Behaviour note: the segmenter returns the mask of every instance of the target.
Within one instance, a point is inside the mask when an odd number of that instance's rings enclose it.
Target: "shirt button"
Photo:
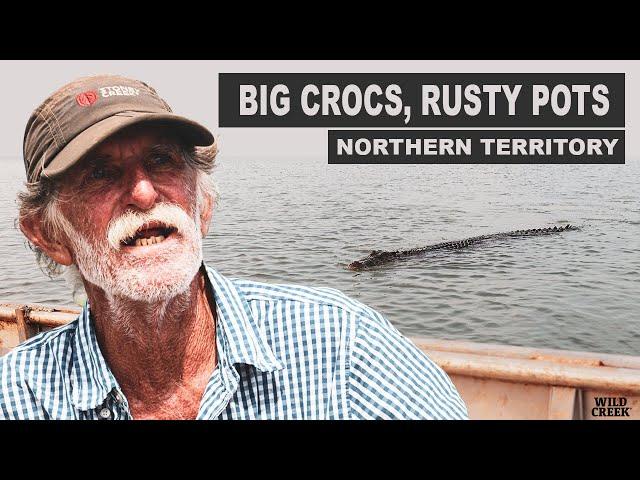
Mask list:
[[[107,408],[105,407],[100,410],[99,415],[102,419],[109,419],[111,416],[111,411]]]

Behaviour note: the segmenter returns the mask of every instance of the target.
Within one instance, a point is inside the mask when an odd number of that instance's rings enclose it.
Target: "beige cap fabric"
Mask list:
[[[150,86],[140,81],[116,75],[99,75],[75,80],[56,91],[33,112],[26,126],[23,145],[23,154],[27,178],[30,183],[37,182],[41,176],[54,177],[61,175],[99,144],[110,136],[131,125],[145,123],[169,127],[189,144],[196,146],[208,146],[215,142],[213,134],[206,128],[196,122],[173,113],[170,107]]]

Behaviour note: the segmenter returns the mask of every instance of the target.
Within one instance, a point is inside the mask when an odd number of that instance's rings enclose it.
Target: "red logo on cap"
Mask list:
[[[76,97],[76,102],[81,106],[89,106],[95,103],[98,97],[96,91],[88,91],[80,93]]]

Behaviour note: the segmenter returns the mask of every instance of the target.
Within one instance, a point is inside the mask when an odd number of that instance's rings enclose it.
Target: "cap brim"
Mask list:
[[[93,149],[108,138],[123,129],[136,124],[147,124],[167,127],[175,132],[177,136],[194,146],[208,146],[214,143],[215,139],[212,133],[205,127],[187,118],[169,113],[128,112],[119,113],[100,121],[80,133],[65,146],[42,171],[42,176],[53,177],[60,175],[74,165]]]

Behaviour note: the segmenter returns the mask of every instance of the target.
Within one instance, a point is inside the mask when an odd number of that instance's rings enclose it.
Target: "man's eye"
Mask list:
[[[117,169],[107,167],[103,166],[99,166],[94,168],[89,175],[87,179],[89,181],[99,181],[106,180],[117,177]]]
[[[98,180],[106,178],[107,174],[107,172],[105,168],[100,167],[95,169],[94,169],[90,175],[91,179]]]
[[[170,155],[162,154],[157,154],[159,155],[154,155],[151,159],[152,164],[156,166],[161,166],[169,164],[172,162],[172,158]]]

